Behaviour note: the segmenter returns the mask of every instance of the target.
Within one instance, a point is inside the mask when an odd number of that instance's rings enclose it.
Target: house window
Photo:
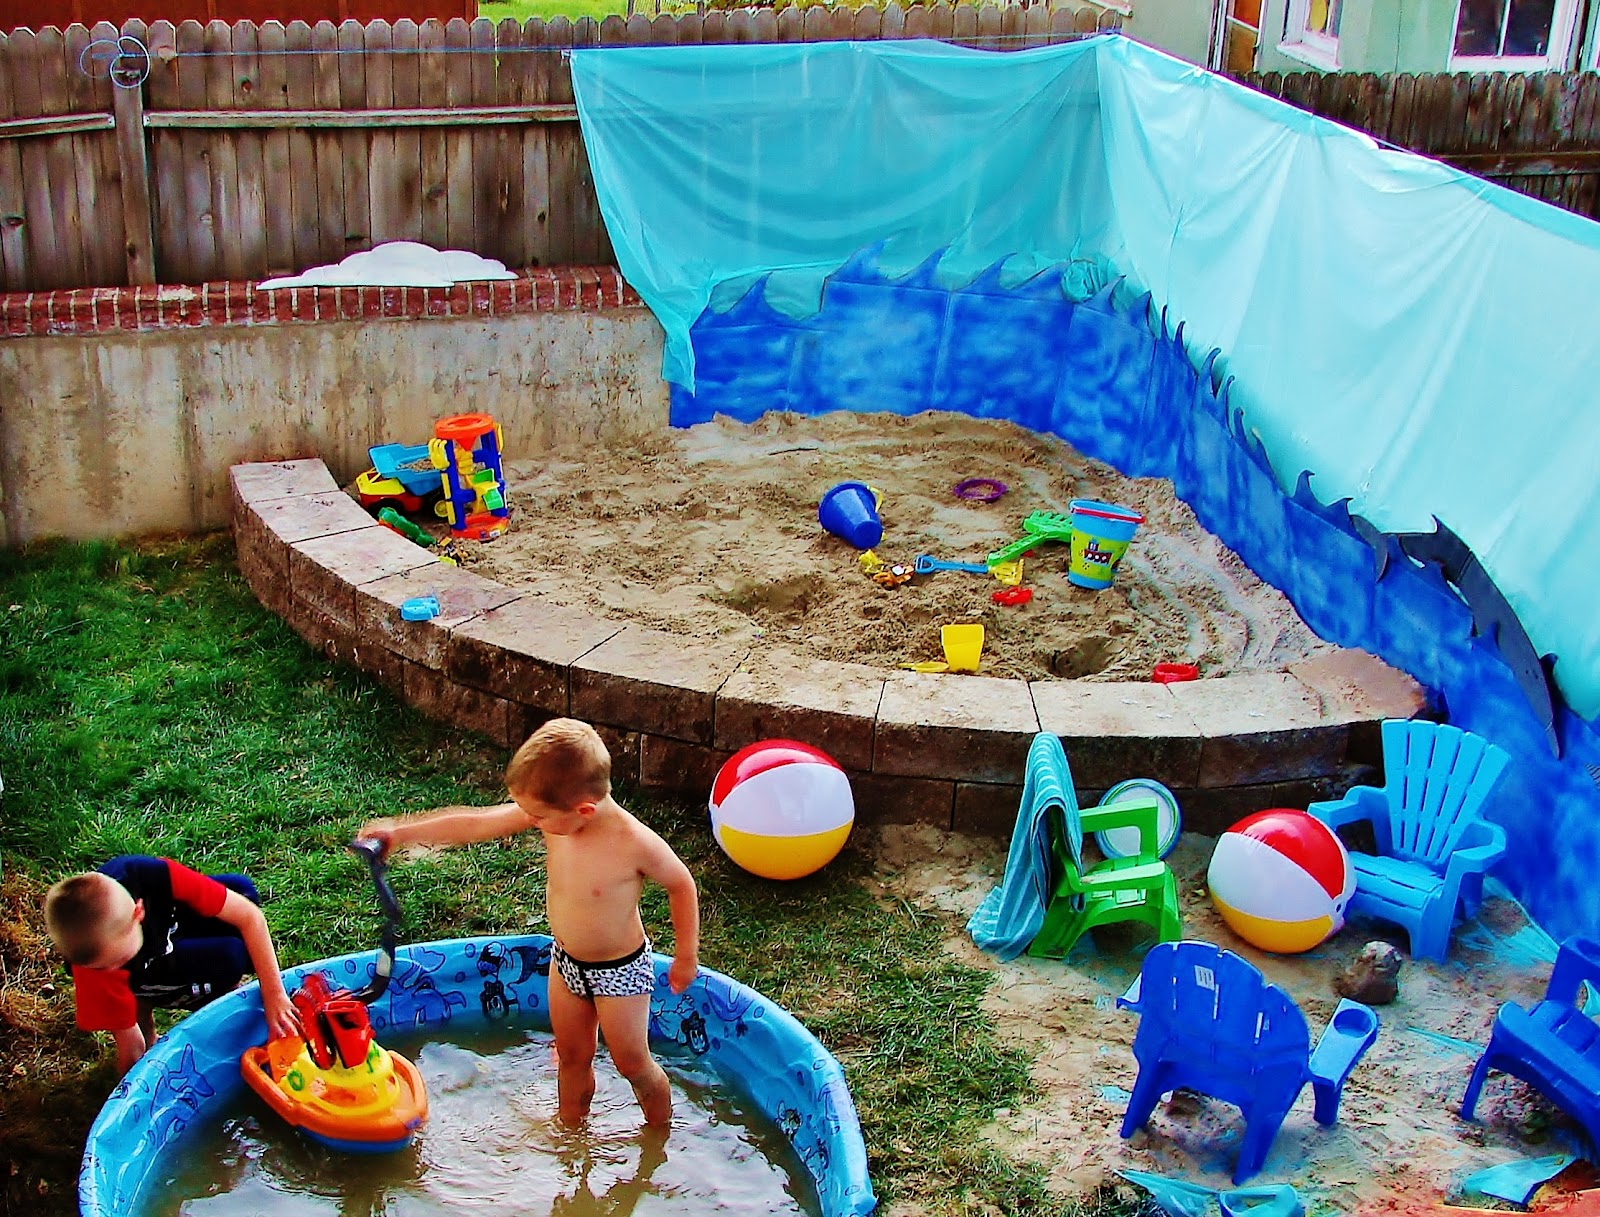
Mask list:
[[[1459,0],[1450,67],[1509,70],[1536,70],[1565,67],[1577,8],[1575,0]]]
[[[1291,0],[1286,13],[1284,39],[1279,48],[1281,52],[1321,67],[1334,68],[1338,66],[1338,45],[1342,0]]]
[[[1261,0],[1226,0],[1225,13],[1221,43],[1218,49],[1220,61],[1216,66],[1236,77],[1255,70],[1259,36]]]

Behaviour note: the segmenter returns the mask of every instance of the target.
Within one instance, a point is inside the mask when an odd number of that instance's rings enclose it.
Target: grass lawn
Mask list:
[[[572,20],[587,17],[599,20],[611,15],[627,15],[627,0],[506,0],[500,4],[479,0],[478,17],[499,21],[509,17],[521,22],[536,18],[547,20],[557,16],[565,16]],[[654,15],[654,0],[648,0],[648,13]]]
[[[88,1126],[114,1082],[109,1044],[73,1029],[70,978],[44,938],[38,904],[49,882],[123,851],[172,855],[202,870],[246,869],[257,879],[284,965],[327,957],[377,939],[371,893],[343,843],[366,818],[449,803],[498,801],[504,751],[419,717],[362,674],[325,663],[256,601],[238,574],[227,535],[126,544],[51,545],[0,553],[0,772],[6,785],[0,835],[0,1158],[6,1163],[5,1214],[75,1212],[75,1174]],[[619,798],[664,834],[693,869],[703,894],[703,962],[752,986],[796,1013],[843,1062],[861,1116],[878,1196],[919,1213],[1121,1214],[1108,1190],[1099,1207],[1083,1210],[1044,1195],[1038,1169],[1001,1158],[978,1133],[994,1110],[1026,1101],[1028,1060],[996,1040],[979,1004],[988,978],[944,952],[940,916],[909,903],[885,904],[861,882],[872,860],[851,849],[815,879],[777,886],[742,873],[715,848],[702,806],[650,800],[624,788]],[[541,845],[485,844],[395,865],[393,879],[415,940],[543,928]],[[652,888],[645,914],[662,950],[671,942],[664,897]]]

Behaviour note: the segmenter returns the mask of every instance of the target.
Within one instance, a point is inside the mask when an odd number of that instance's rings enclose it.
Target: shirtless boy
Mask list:
[[[455,807],[368,826],[361,833],[390,849],[411,844],[456,845],[499,838],[538,828],[546,845],[547,917],[554,941],[549,988],[550,1015],[558,1059],[558,1117],[573,1125],[587,1118],[595,1089],[593,1062],[600,1033],[618,1070],[631,1084],[649,1125],[670,1124],[671,1097],[668,1079],[648,1049],[649,1002],[655,984],[651,948],[638,907],[646,879],[666,889],[674,932],[674,954],[667,978],[672,992],[683,993],[698,973],[699,920],[697,890],[690,872],[665,841],[610,796],[610,754],[593,727],[573,719],[555,719],[541,726],[513,756],[504,778],[513,801],[486,808]]]

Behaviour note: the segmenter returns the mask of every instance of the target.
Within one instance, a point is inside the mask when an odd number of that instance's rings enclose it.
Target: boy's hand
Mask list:
[[[269,1039],[274,1039],[301,1035],[302,1031],[300,1022],[292,1004],[285,996],[263,994],[264,1010],[269,1031]]]
[[[686,990],[698,974],[698,963],[694,957],[674,956],[668,972],[669,987],[674,994],[681,994]]]
[[[393,834],[391,828],[380,821],[369,824],[360,829],[355,835],[355,840],[367,840],[375,842],[378,847],[378,856],[380,860],[386,860],[393,846]]]

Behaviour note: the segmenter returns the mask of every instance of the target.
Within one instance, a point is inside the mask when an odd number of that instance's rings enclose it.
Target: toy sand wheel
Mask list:
[[[483,413],[472,413],[454,416],[437,421],[434,428],[435,435],[438,439],[450,441],[463,446],[469,447],[480,437],[494,430],[495,424],[493,417]]]

